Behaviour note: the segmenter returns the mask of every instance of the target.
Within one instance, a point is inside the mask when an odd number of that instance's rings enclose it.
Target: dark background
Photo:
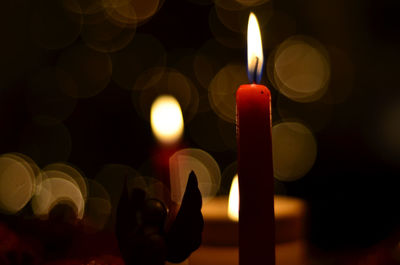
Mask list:
[[[343,90],[346,97],[333,105],[322,100],[310,103],[295,103],[279,94],[272,83],[274,122],[281,120],[276,102],[283,97],[292,116],[305,122],[312,129],[318,144],[318,155],[313,168],[302,179],[292,182],[277,182],[277,192],[303,198],[309,202],[311,217],[309,238],[316,246],[329,249],[344,249],[370,246],[393,235],[399,223],[399,197],[397,181],[400,170],[400,114],[399,59],[400,29],[398,21],[399,2],[386,0],[380,1],[311,0],[299,1],[275,0],[265,4],[273,13],[263,27],[265,57],[289,36],[301,34],[315,38],[325,47],[330,57],[331,75],[327,97],[340,97]],[[103,54],[108,54],[113,65],[120,51],[105,53],[85,48],[84,21],[92,21],[90,16],[72,17],[73,21],[79,21],[77,34],[58,48],[43,47],[52,42],[44,37],[53,31],[42,30],[35,22],[35,13],[38,7],[43,12],[59,8],[50,1],[6,0],[0,4],[0,153],[20,152],[29,156],[41,167],[53,162],[67,161],[80,169],[87,178],[94,178],[105,164],[122,164],[129,165],[143,174],[152,174],[148,166],[156,144],[148,121],[135,105],[135,98],[140,97],[142,91],[126,89],[114,80],[115,67],[108,81],[101,80],[103,68],[87,70],[98,80],[106,85],[94,95],[68,99],[49,89],[68,82],[62,77],[52,75],[53,68],[68,65],[75,59],[74,47],[81,47],[84,55],[95,53],[100,65],[105,60]],[[220,119],[209,106],[207,89],[197,80],[193,66],[193,59],[199,50],[206,50],[217,61],[210,71],[214,74],[228,62],[245,63],[245,32],[238,33],[214,24],[215,5],[211,0],[175,1],[161,1],[159,9],[152,17],[140,23],[132,40],[151,38],[153,47],[145,41],[134,44],[132,49],[141,49],[125,67],[132,67],[132,80],[149,67],[141,56],[154,56],[154,65],[176,69],[190,79],[198,94],[197,111],[189,108],[183,111],[186,123],[184,139],[186,146],[202,148],[214,157],[223,171],[236,161],[235,144],[225,144],[234,141],[234,125]],[[221,193],[227,193],[232,175],[223,175]],[[242,14],[254,9],[257,16],[263,17],[264,13],[255,8],[247,8]],[[216,126],[225,127],[224,134],[216,132]],[[61,29],[54,32],[55,36],[66,36]]]

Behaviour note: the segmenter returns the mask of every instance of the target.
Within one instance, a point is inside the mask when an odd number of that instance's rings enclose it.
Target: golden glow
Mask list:
[[[317,154],[317,143],[310,129],[301,123],[297,122],[282,122],[273,126],[272,131],[272,141],[273,165],[275,178],[282,181],[293,181],[301,178],[307,174],[314,164]]]
[[[7,154],[0,156],[0,210],[10,214],[17,213],[26,205],[33,195],[35,187],[35,180],[34,171],[29,162],[17,154]]]
[[[247,54],[248,70],[250,82],[256,82],[257,80],[252,80],[255,72],[258,80],[261,75],[263,62],[263,56],[261,36],[259,25],[256,17],[254,13],[250,13],[248,24],[247,39]]]
[[[76,212],[78,218],[82,220],[85,209],[85,202],[82,194],[80,190],[78,185],[70,180],[73,179],[65,173],[60,171],[56,173],[57,172],[54,170],[43,172],[46,177],[42,182],[40,186],[40,191],[33,197],[32,202],[32,210],[36,216],[42,216],[46,217],[54,206],[55,206],[59,203],[63,202],[63,203],[67,202],[71,204]]]
[[[177,142],[181,137],[183,132],[183,118],[181,108],[178,102],[174,97],[167,95],[162,95],[157,98],[153,103],[151,107],[151,125],[153,133],[157,139],[164,144],[173,144]]]
[[[212,156],[206,152],[200,149],[190,148],[185,149],[181,149],[171,156],[169,161],[170,171],[171,200],[179,204],[182,201],[190,172],[193,170],[197,176],[199,189],[202,195],[203,202],[215,196],[215,195],[219,189],[221,181],[221,172],[218,164]]]
[[[239,192],[238,175],[234,175],[236,176],[234,177],[231,185],[229,197],[228,216],[231,219],[235,221],[238,221],[239,219]]]
[[[293,36],[282,43],[276,51],[273,64],[274,71],[273,76],[277,89],[284,95],[294,101],[301,102],[312,102],[317,100],[323,96],[327,90],[330,77],[330,65],[327,57],[327,53],[322,44],[311,38],[303,36]]]

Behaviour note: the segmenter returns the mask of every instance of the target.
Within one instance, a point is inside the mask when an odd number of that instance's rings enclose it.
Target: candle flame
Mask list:
[[[260,82],[263,65],[263,55],[261,35],[259,25],[256,17],[254,13],[250,13],[248,24],[247,39],[247,52],[248,76],[251,83],[255,82],[258,83]]]
[[[231,220],[238,221],[239,219],[239,190],[238,179],[238,175],[235,175],[235,176],[232,182],[229,197],[228,216]]]
[[[178,102],[174,97],[167,95],[162,95],[157,98],[153,103],[151,107],[151,125],[153,133],[157,139],[162,143],[168,145],[174,144],[181,138],[183,131],[183,119],[182,112],[180,106]]]

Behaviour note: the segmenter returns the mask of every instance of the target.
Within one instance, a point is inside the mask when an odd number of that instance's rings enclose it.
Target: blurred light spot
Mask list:
[[[53,121],[42,124],[32,123],[25,126],[25,128],[21,131],[19,147],[20,152],[28,155],[39,164],[47,164],[59,161],[64,161],[68,160],[71,150],[71,137],[68,128],[61,123],[57,123]]]
[[[190,79],[177,70],[168,68],[163,71],[159,80],[154,80],[150,79],[147,84],[147,89],[140,91],[133,91],[132,98],[134,105],[138,112],[144,119],[149,120],[151,116],[151,108],[150,107],[156,98],[161,95],[170,95],[177,99],[180,105],[185,122],[191,119],[197,111],[199,98],[197,91]],[[145,75],[141,78],[141,82],[146,83],[145,78],[149,78],[152,71],[145,73]],[[149,86],[151,82],[152,86]]]
[[[52,120],[57,122],[65,120],[73,111],[76,105],[77,100],[65,94],[65,91],[76,91],[77,89],[76,85],[69,75],[60,69],[54,68],[47,68],[49,69],[44,69],[35,74],[32,78],[26,96],[27,105],[33,117],[37,116],[42,117],[49,117],[52,119],[47,119],[48,121]]]
[[[314,137],[310,130],[302,124],[297,122],[283,122],[273,126],[272,131],[273,162],[275,178],[282,181],[294,181],[304,176],[312,167],[315,161],[317,153],[317,145]]]
[[[215,40],[213,39],[206,42],[197,52],[193,60],[193,66],[189,67],[193,69],[196,80],[200,83],[199,92],[199,107],[198,112],[205,112],[210,110],[210,106],[208,98],[208,89],[211,81],[220,69],[222,68],[235,57],[235,51],[226,48]]]
[[[107,11],[116,22],[133,24],[138,23],[150,18],[152,16],[158,11],[160,2],[159,0],[104,0],[106,7]]]
[[[89,189],[88,195],[85,206],[85,210],[84,221],[85,225],[95,230],[100,230],[104,228],[108,221],[110,217],[112,210],[112,206],[110,197],[106,189],[99,183],[93,180],[88,179],[88,191]]]
[[[97,51],[106,53],[111,52],[115,52],[120,50],[127,46],[134,36],[136,31],[136,27],[123,24],[117,24],[107,19],[107,18],[102,12],[95,17],[89,16],[90,17],[85,16],[85,23],[83,26],[81,35],[83,40],[87,46]],[[88,21],[92,19],[94,21]]]
[[[238,32],[233,31],[229,29],[222,23],[218,17],[215,9],[211,9],[209,16],[209,26],[212,33],[216,40],[223,45],[229,48],[244,48],[245,44],[243,41],[243,34]],[[233,3],[234,1],[229,0]]]
[[[325,93],[330,76],[330,66],[325,52],[321,44],[312,39],[300,36],[296,36],[288,39],[279,46],[274,56],[274,82],[280,92],[292,100],[302,102],[309,102],[317,100]]]
[[[150,79],[155,81],[146,84],[143,80],[139,81],[139,76],[143,73],[154,67],[158,70],[162,70],[166,63],[166,53],[164,48],[160,42],[157,39],[150,35],[141,34],[137,34],[133,40],[123,49],[111,55],[113,66],[113,70],[112,79],[121,87],[129,90],[133,89],[137,90],[141,90],[146,88],[150,85],[157,82],[161,77],[162,71],[157,74],[153,71],[150,75],[145,75],[152,78],[145,78],[148,80]]]
[[[84,199],[81,192],[76,184],[72,181],[70,181],[71,178],[66,174],[62,172],[52,171],[47,171],[42,174],[47,177],[41,182],[40,192],[35,195],[32,200],[32,208],[35,215],[41,217],[46,217],[52,209],[54,207],[58,204],[67,202],[72,204],[78,218],[82,219],[84,212]]]
[[[261,79],[261,75],[263,67],[264,58],[263,53],[261,35],[259,25],[256,17],[254,13],[250,13],[248,24],[247,37],[247,64],[248,76],[250,83],[254,82],[259,83]],[[256,75],[256,78],[253,76]]]
[[[244,65],[234,64],[229,64],[221,69],[213,79],[210,84],[209,91],[209,98],[210,104],[215,113],[221,118],[228,122],[235,123],[236,117],[236,91],[240,85],[248,83],[247,73]]]
[[[0,210],[10,214],[18,212],[28,203],[35,191],[35,173],[29,162],[24,160],[23,157],[16,154],[7,154],[0,156]]]
[[[151,125],[153,133],[157,139],[162,143],[167,145],[176,143],[182,136],[183,132],[183,121],[182,112],[178,101],[174,97],[167,95],[162,95],[157,98],[153,103],[151,107]]]
[[[105,6],[105,10],[109,20],[114,24],[118,26],[124,27],[125,25],[131,27],[136,27],[137,21],[138,23],[135,8],[132,4],[132,1],[128,0],[104,0],[103,3],[104,8]]]
[[[167,70],[166,68],[162,67],[155,67],[146,70],[140,74],[137,78],[133,87],[134,90],[137,91],[145,90],[148,88],[154,87],[161,79],[164,75]]]
[[[63,0],[41,0],[34,6],[33,13],[31,17],[30,26],[31,33],[33,38],[37,44],[44,48],[51,49],[58,49],[66,47],[77,39],[81,30],[82,21],[82,17],[78,12],[72,13],[65,10],[63,4]],[[80,7],[75,0],[68,0],[69,4],[78,10]]]
[[[109,55],[92,50],[83,45],[75,45],[62,53],[59,58],[58,62],[58,66],[70,75],[77,85],[77,89],[64,91],[67,95],[78,98],[84,98],[93,96],[97,94],[107,86],[111,78],[112,68],[111,60]]]
[[[228,217],[232,220],[237,221],[239,220],[239,190],[238,175],[235,175],[235,176],[232,182],[229,195],[229,196]]]
[[[76,168],[71,165],[64,163],[52,163],[54,164],[47,165],[43,170],[47,173],[47,177],[49,177],[50,172],[55,172],[56,175],[58,171],[59,172],[66,173],[59,176],[57,176],[58,177],[62,178],[64,176],[68,176],[68,180],[69,180],[75,184],[80,190],[84,199],[86,199],[87,195],[87,187],[85,178],[83,177],[83,173],[82,173]],[[55,175],[51,177],[56,177]]]
[[[185,191],[190,172],[193,170],[197,176],[199,188],[202,195],[203,201],[213,197],[217,192],[219,188],[221,180],[221,175],[219,167],[217,163],[211,155],[200,149],[182,149],[174,154],[170,159],[170,171],[171,197],[172,201],[179,203],[181,202]]]

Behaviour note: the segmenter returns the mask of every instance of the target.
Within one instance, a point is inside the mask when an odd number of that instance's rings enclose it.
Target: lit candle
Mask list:
[[[179,147],[180,141],[182,137],[184,126],[182,112],[178,101],[173,96],[167,95],[160,95],[153,103],[151,107],[151,126],[153,133],[159,144],[155,151],[154,159],[153,163],[156,170],[157,178],[161,180],[168,189],[170,189],[169,162],[170,157],[176,152]]]
[[[271,131],[271,105],[270,93],[267,87],[257,84],[261,78],[263,63],[263,55],[260,30],[255,15],[250,13],[247,36],[248,54],[247,59],[250,84],[241,85],[236,94],[237,118],[238,164],[240,202],[239,211],[239,265],[267,264],[271,265],[275,264],[275,249],[273,185],[273,173]]]

